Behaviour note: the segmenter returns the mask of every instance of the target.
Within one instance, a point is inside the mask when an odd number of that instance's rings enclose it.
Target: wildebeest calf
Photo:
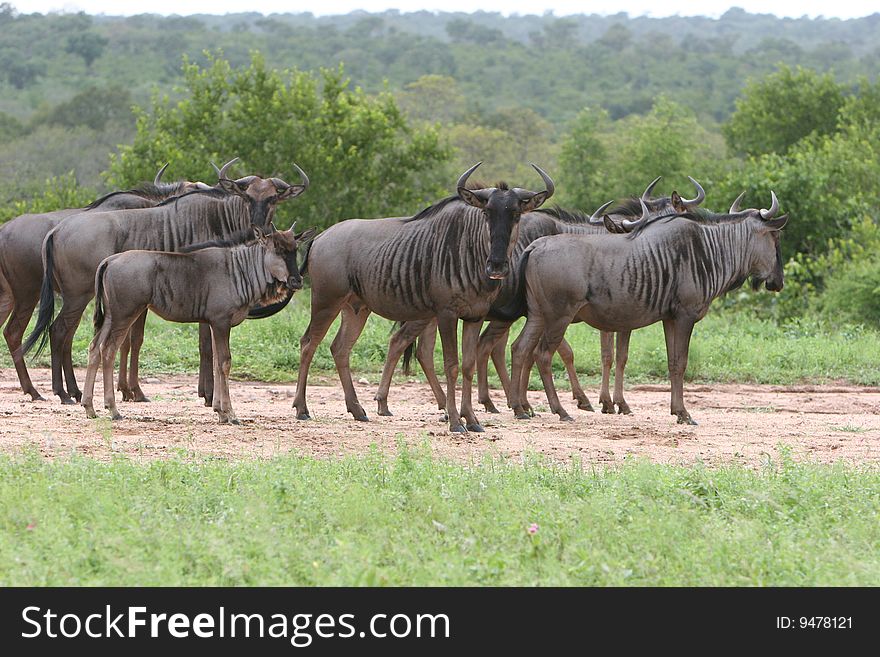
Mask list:
[[[251,306],[272,304],[286,297],[289,290],[302,288],[302,282],[296,262],[296,246],[310,231],[295,235],[292,230],[264,233],[260,227],[254,226],[255,242],[228,248],[208,245],[204,248],[193,247],[186,253],[133,250],[106,257],[98,267],[95,282],[96,303],[94,316],[95,336],[91,344],[83,401],[88,417],[96,417],[92,400],[99,361],[103,364],[104,399],[113,419],[122,418],[116,407],[113,380],[113,368],[116,352],[131,324],[148,308],[170,322],[206,322],[211,328],[214,376],[217,383],[212,405],[222,423],[238,424],[229,399],[228,378],[231,365],[229,342],[230,329],[244,321]]]

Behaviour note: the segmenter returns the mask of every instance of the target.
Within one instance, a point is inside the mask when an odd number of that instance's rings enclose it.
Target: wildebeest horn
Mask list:
[[[739,205],[746,193],[744,190],[734,201],[731,205],[729,210],[729,214],[735,214],[741,211]]]
[[[623,220],[622,224],[625,229],[632,230],[643,223],[648,219],[650,212],[643,198],[639,198],[642,212],[641,217],[637,220],[632,221],[630,220]]]
[[[547,194],[545,200],[550,198],[555,191],[555,185],[553,181],[547,173],[539,167],[533,163],[530,163],[531,165],[541,177],[544,183]]]
[[[649,184],[641,196],[642,199],[646,201],[650,199],[653,189],[656,185],[662,178],[662,176],[658,176]]]
[[[158,171],[154,179],[153,184],[157,186],[160,182],[163,175],[170,163],[166,162]]]
[[[774,191],[771,190],[771,207],[768,209],[760,209],[760,215],[762,219],[766,220],[771,218],[775,215],[779,208],[778,200],[776,196]]]
[[[299,174],[301,179],[301,184],[304,189],[308,188],[310,181],[308,177],[304,171],[294,162],[293,166]]]
[[[683,205],[687,207],[700,205],[705,199],[706,195],[704,190],[700,184],[691,176],[687,176],[697,190],[697,196],[693,199],[682,199],[681,201]]]
[[[218,179],[228,179],[226,173],[228,169],[231,165],[240,159],[236,157],[226,163],[219,169],[212,161],[211,164],[213,168],[214,168],[218,176]]]
[[[470,176],[483,162],[478,162],[462,174],[458,180],[456,186],[457,189],[465,187],[466,183]]]
[[[598,208],[590,217],[588,223],[592,225],[603,225],[604,221],[602,217],[602,213],[613,203],[613,199],[612,201],[607,202]]]

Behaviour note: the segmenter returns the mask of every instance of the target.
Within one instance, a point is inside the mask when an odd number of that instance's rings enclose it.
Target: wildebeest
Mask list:
[[[671,412],[682,423],[695,424],[683,403],[683,380],[693,325],[706,314],[713,299],[739,287],[751,275],[755,289],[763,282],[769,291],[780,291],[784,283],[779,232],[788,220],[786,215],[773,219],[779,207],[774,193],[770,209],[742,211],[728,215],[690,214],[656,218],[648,217],[647,208],[631,234],[624,237],[610,236],[545,237],[532,243],[520,261],[523,288],[520,299],[526,301],[527,323],[512,347],[512,406],[518,418],[528,419],[522,401],[525,397],[524,362],[534,351],[550,406],[564,420],[571,419],[558,401],[549,362],[569,323],[578,319],[604,331],[631,330],[663,321],[671,385]]]
[[[604,234],[609,221],[622,223],[610,226],[611,232],[629,232],[631,220],[641,216],[642,201],[653,216],[685,212],[698,206],[705,198],[705,191],[697,181],[689,177],[698,192],[694,199],[683,199],[676,191],[670,196],[653,198],[652,193],[661,177],[657,177],[647,187],[639,199],[635,197],[614,203],[609,201],[591,215],[554,208],[534,211],[520,230],[512,256],[516,263],[527,246],[540,237],[559,234]],[[505,352],[509,328],[520,315],[510,311],[518,282],[517,268],[506,279],[487,316],[490,322],[480,337],[477,350],[478,401],[483,404],[487,412],[498,412],[489,394],[488,377],[488,361],[491,356],[506,396],[509,400],[509,378],[507,374]],[[440,409],[445,409],[445,398],[433,368],[436,321],[431,320],[402,325],[390,342],[381,380],[375,397],[380,415],[392,415],[386,403],[393,373],[402,352],[407,369],[413,342],[418,335],[417,356]],[[602,332],[601,337],[603,375],[599,398],[604,413],[613,413],[615,404],[621,413],[631,413],[623,395],[624,368],[627,360],[630,331],[622,331],[617,333],[617,354],[614,358],[614,333]],[[558,352],[566,368],[572,389],[572,395],[581,409],[592,411],[592,406],[580,385],[575,368],[573,350],[563,338]],[[613,402],[609,389],[611,365],[616,361],[616,370]],[[524,403],[525,410],[530,411],[528,404]]]
[[[460,176],[455,194],[407,219],[366,220],[354,219],[337,223],[316,237],[307,253],[303,269],[311,277],[311,321],[302,338],[297,390],[294,405],[299,419],[310,418],[306,402],[306,381],[313,354],[335,317],[342,311],[342,323],[331,349],[345,394],[346,408],[358,420],[367,421],[367,416],[359,402],[350,376],[349,355],[371,312],[396,321],[437,320],[442,342],[447,383],[447,412],[451,431],[483,430],[472,409],[471,390],[479,329],[510,268],[509,260],[519,232],[520,216],[538,208],[554,193],[553,181],[534,164],[547,189],[538,193],[501,184],[491,188],[467,189],[466,182],[479,163]],[[458,375],[457,320],[463,319],[461,370],[463,376],[461,409],[455,408],[455,386]]]
[[[74,403],[70,397],[81,398],[72,367],[71,348],[73,336],[85,307],[94,294],[94,276],[100,262],[109,255],[132,249],[163,251],[177,251],[183,247],[216,239],[248,239],[254,226],[265,227],[272,221],[277,203],[300,194],[308,187],[308,177],[294,164],[301,177],[301,184],[291,185],[280,179],[249,176],[236,180],[227,179],[226,173],[234,159],[218,170],[218,184],[216,188],[194,191],[172,199],[152,208],[116,211],[101,214],[81,213],[68,218],[46,236],[41,250],[44,270],[37,323],[24,348],[27,352],[40,338],[43,344],[49,333],[52,355],[52,374],[53,392],[61,398],[62,403]],[[210,338],[206,326],[200,326],[200,391],[208,404],[211,394],[204,373],[209,366]],[[53,322],[54,300],[53,285],[61,295],[64,304]],[[68,389],[62,386],[62,366]]]
[[[9,317],[3,332],[19,378],[22,390],[34,400],[43,399],[31,381],[21,348],[22,338],[40,296],[40,282],[42,278],[41,245],[46,235],[64,219],[82,212],[97,213],[117,209],[151,207],[169,198],[202,188],[209,188],[203,183],[183,181],[172,183],[161,183],[161,176],[169,165],[165,164],[159,171],[152,182],[130,190],[112,192],[94,201],[85,208],[64,209],[45,213],[21,215],[0,226],[0,326]],[[127,355],[128,349],[126,340],[123,357]]]
[[[117,349],[132,323],[148,309],[169,321],[206,323],[210,328],[213,346],[213,365],[216,389],[212,403],[221,423],[238,423],[229,398],[228,379],[231,366],[229,343],[230,329],[244,321],[251,306],[271,304],[303,285],[296,261],[296,245],[306,234],[295,235],[293,229],[277,232],[270,223],[268,233],[258,226],[252,227],[257,242],[231,247],[198,245],[182,253],[130,250],[110,256],[101,262],[95,275],[95,336],[90,346],[83,402],[88,417],[96,417],[92,402],[98,366],[103,365],[104,401],[114,420],[122,418],[116,407],[113,386],[113,365]]]

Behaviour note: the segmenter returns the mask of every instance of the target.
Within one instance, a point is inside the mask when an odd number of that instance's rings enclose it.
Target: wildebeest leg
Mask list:
[[[340,299],[328,306],[322,304],[313,292],[311,314],[311,319],[300,341],[300,361],[298,374],[296,395],[292,406],[297,410],[297,419],[304,420],[310,419],[305,396],[309,368],[315,352],[330,326],[339,313],[344,300]]]
[[[467,430],[461,421],[455,400],[455,387],[457,382],[459,367],[457,339],[457,317],[449,314],[438,315],[438,328],[440,333],[447,387],[446,409],[449,422],[449,431],[459,433],[466,433]]]
[[[129,330],[128,326],[114,326],[110,318],[105,316],[105,326],[108,322],[110,327],[106,339],[103,344],[100,355],[103,365],[104,404],[106,409],[110,411],[111,419],[117,420],[123,419],[116,406],[114,384],[114,366],[116,354],[121,343],[125,338]]]
[[[61,310],[49,328],[50,335],[53,393],[59,396],[62,404],[74,404],[73,395],[79,401],[81,394],[77,388],[71,360],[69,360],[71,352],[73,338],[83,312],[88,302],[88,297],[64,298]],[[64,387],[61,377],[67,377],[67,391]]]
[[[390,340],[388,349],[378,390],[374,398],[378,403],[378,415],[383,416],[392,416],[388,407],[387,400],[393,374],[399,359],[406,349],[428,324],[433,324],[432,319],[422,321],[406,321]],[[433,334],[434,329],[432,325],[431,329]]]
[[[491,400],[488,382],[488,361],[491,356],[506,396],[509,400],[509,387],[510,381],[506,368],[505,353],[510,324],[508,322],[490,321],[487,327],[480,336],[477,346],[477,362],[478,402],[484,405],[486,412],[493,413],[500,413]]]
[[[510,405],[517,419],[528,419],[532,417],[524,407],[524,402],[526,397],[528,385],[528,375],[534,350],[543,334],[544,328],[543,318],[535,312],[528,316],[525,326],[511,347],[511,392]]]
[[[674,320],[663,320],[667,349],[668,365],[671,387],[671,414],[677,416],[679,423],[694,425],[698,424],[692,418],[684,406],[683,395],[683,380],[688,358],[689,343],[694,324],[694,322],[688,319],[679,318]]]
[[[462,334],[462,357],[461,361],[462,383],[462,401],[459,416],[465,419],[467,431],[482,432],[485,430],[476,417],[472,405],[472,392],[473,378],[476,366],[477,343],[479,339],[482,320],[474,322],[463,321]]]
[[[94,388],[99,366],[102,366],[103,358],[103,349],[106,344],[111,328],[111,318],[105,313],[105,320],[100,330],[94,337],[89,346],[87,371],[84,386],[82,404],[86,411],[87,417],[92,418],[97,417],[93,406]],[[106,388],[107,382],[105,377],[104,382],[106,393]]]
[[[553,378],[552,371],[552,358],[561,345],[568,323],[565,318],[556,318],[546,324],[545,332],[535,351],[535,358],[551,411],[559,415],[561,421],[574,421],[560,403]]]
[[[144,311],[135,321],[131,327],[127,339],[130,343],[131,353],[131,357],[129,373],[129,389],[132,396],[131,400],[135,402],[150,402],[141,389],[139,382],[139,354],[144,341],[145,322],[148,311]],[[122,356],[120,356],[120,368],[122,361]]]
[[[214,371],[214,380],[216,387],[212,402],[213,409],[218,415],[219,424],[240,424],[232,408],[229,390],[229,376],[231,368],[231,355],[229,343],[230,329],[229,324],[222,322],[210,324],[212,339],[212,347]]]
[[[602,407],[602,413],[609,414],[614,414],[614,409],[613,403],[610,391],[610,376],[614,355],[614,333],[610,332],[602,331],[600,335],[602,370],[602,376],[599,400]]]
[[[129,386],[128,372],[127,368],[128,362],[128,357],[131,347],[131,332],[128,332],[123,340],[119,350],[119,367],[117,388],[122,394],[122,401],[131,401],[133,398],[132,392]]]
[[[446,412],[446,396],[436,375],[434,363],[434,355],[437,332],[437,323],[436,319],[432,319],[419,336],[416,351],[416,357],[426,377],[427,382],[431,388],[438,406],[439,410]],[[448,417],[443,419],[448,421]]]
[[[21,348],[22,340],[36,303],[36,298],[24,301],[16,297],[12,302],[12,311],[4,330],[4,336],[11,354],[22,389],[25,394],[30,394],[32,401],[46,401],[35,388],[30,378]],[[4,316],[3,300],[0,300],[0,326],[3,322]]]
[[[558,353],[566,368],[571,387],[572,394],[572,398],[577,401],[578,409],[592,412],[593,408],[580,384],[574,362],[574,355],[573,350],[569,343],[563,338],[559,344]]]
[[[615,371],[614,402],[620,414],[633,414],[624,398],[623,392],[624,386],[624,372],[628,357],[628,350],[631,331],[621,331],[617,333],[616,342]]]
[[[345,395],[346,409],[357,421],[368,421],[368,417],[359,402],[352,380],[350,366],[350,354],[354,344],[362,332],[371,311],[364,305],[353,306],[352,304],[346,304],[342,310],[342,321],[336,336],[331,344],[331,351]]]
[[[211,331],[209,325],[204,322],[200,322],[199,327],[199,351],[200,357],[198,391],[198,396],[204,398],[204,402],[205,406],[212,406],[214,387],[213,365],[212,342]]]

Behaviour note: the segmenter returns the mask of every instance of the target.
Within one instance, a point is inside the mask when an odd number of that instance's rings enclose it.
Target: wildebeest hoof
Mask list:
[[[213,403],[211,402],[213,401],[211,397],[205,397],[204,400],[204,406],[207,407],[212,407]]]
[[[147,397],[146,397],[144,393],[140,391],[136,391],[133,395],[132,401],[136,403],[149,403],[151,400]]]
[[[594,412],[594,409],[588,399],[578,400],[577,408],[580,410],[591,412]]]
[[[77,391],[72,395],[74,399],[75,399],[77,404],[81,402],[82,398],[82,393],[81,391]]]
[[[239,419],[235,418],[230,418],[229,421],[230,424],[235,425],[241,425],[241,421]]]
[[[600,400],[600,403],[602,408],[601,412],[604,414],[614,414],[615,412],[614,406],[612,402],[608,401]]]
[[[484,406],[486,412],[496,414],[501,413],[490,399],[486,401],[480,401]]]
[[[484,432],[485,430],[483,426],[478,423],[474,424],[470,423],[465,426],[469,432]]]
[[[86,414],[87,418],[93,419],[97,418],[97,415],[93,408],[86,407]]]
[[[626,402],[618,403],[617,406],[618,410],[618,414],[631,415],[633,414],[630,408]]]
[[[450,426],[450,432],[457,433],[467,433],[467,429],[462,425],[458,425],[454,426]]]
[[[574,420],[570,415],[566,414],[560,416],[560,421],[565,422],[574,422]]]
[[[523,411],[523,412],[516,413],[515,417],[519,420],[530,420],[532,416],[527,412]]]
[[[310,415],[306,412],[302,412],[304,413],[298,413],[296,417],[297,417],[298,420],[309,420],[311,419]]]
[[[31,396],[31,401],[46,401],[46,399],[39,393],[35,391],[33,391],[29,393]]]
[[[380,416],[393,416],[393,414],[390,410],[384,409],[386,410],[380,410],[376,413]]]
[[[111,414],[111,420],[117,421],[123,419],[123,416],[117,411],[112,411]]]
[[[677,420],[677,424],[685,424],[695,426],[699,424],[694,420],[691,417],[687,412],[681,414],[677,414],[678,419]]]
[[[66,405],[74,405],[78,403],[72,399],[69,397],[64,397],[66,398],[61,398],[61,404]]]

